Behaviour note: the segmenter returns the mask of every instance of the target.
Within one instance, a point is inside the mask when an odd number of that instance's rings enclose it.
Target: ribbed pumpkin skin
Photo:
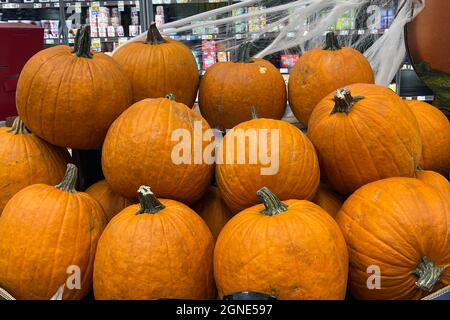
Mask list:
[[[284,121],[269,119],[254,119],[240,124],[227,133],[221,142],[218,153],[222,155],[223,163],[216,163],[216,181],[225,202],[234,213],[261,202],[256,195],[256,191],[264,186],[270,189],[280,200],[295,199],[313,199],[319,184],[320,174],[319,165],[313,145],[305,135],[296,127]],[[279,146],[278,173],[270,175],[261,175],[261,168],[266,168],[270,166],[261,164],[261,159],[257,159],[257,164],[249,164],[249,160],[242,164],[237,163],[238,152],[244,152],[238,143],[234,143],[234,160],[232,164],[225,159],[231,158],[231,153],[227,152],[227,139],[236,139],[240,128],[244,131],[251,130],[267,129],[269,134],[262,135],[267,138],[267,143],[271,143],[271,129],[279,130]],[[250,146],[249,139],[245,139],[245,152],[248,156]],[[269,145],[268,150],[272,149]]]
[[[420,130],[422,142],[422,158],[419,165],[426,170],[432,170],[440,173],[448,177],[450,170],[450,123],[446,116],[437,108],[429,104],[422,101],[412,100],[405,100],[408,105],[416,117]]]
[[[111,220],[100,239],[96,256],[94,270],[94,290],[95,298],[101,300],[107,299],[116,300],[126,299],[141,300],[167,298],[192,299],[210,299],[214,298],[215,293],[212,263],[214,243],[212,235],[204,221],[188,207],[176,201],[163,199],[159,199],[166,208],[155,214],[135,214],[139,209],[139,205],[132,205],[122,211]]]
[[[336,193],[331,189],[327,186],[323,184],[320,184],[316,194],[312,202],[318,205],[328,213],[334,218],[342,206],[345,200],[342,196]]]
[[[445,177],[438,173],[430,170],[418,170],[416,173],[416,178],[428,185],[438,189],[440,191],[450,196],[450,183]]]
[[[28,133],[20,134],[16,134],[8,132],[12,128],[0,128],[0,215],[8,200],[16,193],[22,189],[32,184],[41,183],[46,183],[55,185],[61,180],[64,175],[65,169],[70,156],[66,149],[56,147],[47,143],[33,134]]]
[[[69,47],[56,47],[40,51],[29,60],[24,67],[19,77],[16,97],[18,113],[27,126],[34,134],[55,145],[77,149],[96,149],[100,148],[107,131],[112,122],[131,104],[132,99],[131,86],[123,69],[110,57],[102,53],[93,53],[93,58],[79,58],[72,54]]]
[[[101,206],[105,214],[107,221],[109,221],[118,213],[127,207],[138,202],[138,199],[133,199],[127,198],[113,191],[109,185],[105,180],[102,180],[92,185],[87,189],[86,188],[86,193],[92,196]]]
[[[209,129],[208,125],[202,117],[184,105],[165,98],[159,99],[145,99],[136,103],[122,114],[112,125],[109,130],[102,149],[102,162],[103,172],[106,180],[113,190],[127,197],[132,198],[136,196],[136,191],[141,185],[150,184],[154,192],[162,197],[173,199],[189,204],[193,203],[200,198],[211,182],[213,173],[213,165],[204,163],[196,164],[191,156],[191,164],[175,164],[171,158],[172,150],[180,141],[171,141],[171,136],[175,129],[186,129],[194,138],[194,121],[201,121],[203,130]],[[203,149],[207,146],[208,142],[203,142]],[[194,146],[190,151],[194,152]]]
[[[330,94],[319,103],[314,110],[309,121],[308,136],[314,145],[319,159],[322,177],[327,184],[335,190],[343,194],[349,194],[367,183],[385,178],[400,176],[413,177],[421,156],[421,142],[418,124],[412,112],[394,92],[382,86],[366,84],[354,84],[346,87],[350,90],[352,96],[364,96],[365,98],[355,103],[348,114],[338,112],[331,115],[335,102],[333,100],[335,93]]]
[[[261,118],[281,119],[284,113],[286,105],[286,87],[282,76],[278,70],[268,61],[261,59],[253,59],[253,62],[247,63],[219,62],[210,67],[202,78],[200,83],[199,94],[199,107],[202,115],[207,120],[211,127],[222,129],[230,129],[240,123],[251,119],[251,107],[254,106]]]
[[[339,228],[331,217],[320,207],[308,201],[302,200],[288,200],[283,202],[288,206],[288,211],[282,212],[274,216],[267,216],[259,213],[265,207],[261,204],[244,210],[231,219],[223,229],[217,240],[214,255],[214,269],[217,288],[220,297],[227,294],[240,291],[253,291],[275,296],[281,299],[298,299],[302,300],[317,299],[344,299],[345,295],[348,269],[348,255],[345,242]]]
[[[88,195],[82,192],[72,193],[65,192],[48,185],[40,184],[35,184],[24,189],[17,193],[7,204],[0,219],[0,287],[4,288],[17,299],[48,300],[53,296],[61,285],[65,284],[71,273],[67,274],[67,268],[72,265],[79,266],[81,271],[81,289],[70,290],[65,286],[63,300],[82,299],[91,289],[94,258],[97,242],[106,223],[102,209],[98,203]]]
[[[374,76],[370,65],[365,57],[358,51],[351,48],[344,47],[338,50],[325,50],[317,48],[309,51],[302,55],[291,70],[288,85],[288,92],[289,104],[295,116],[304,126],[308,126],[309,119],[312,112],[315,107],[328,93],[332,92],[341,87],[356,83],[374,83]]]
[[[336,220],[341,228],[349,249],[350,259],[349,286],[350,292],[358,299],[418,299],[430,293],[417,289],[415,283],[419,278],[411,273],[419,264],[421,257],[426,256],[438,266],[447,266],[439,284],[434,286],[433,291],[450,284],[450,247],[448,243],[448,238],[450,222],[450,202],[441,194],[421,181],[411,178],[390,178],[368,184],[359,189],[347,199],[342,208],[337,215]],[[381,289],[368,289],[367,285],[368,277],[374,273],[367,273],[367,268],[372,265],[380,267],[381,277]]]
[[[176,101],[180,102],[192,108],[194,104],[197,92],[199,80],[199,73],[195,59],[190,49],[180,42],[168,38],[164,38],[168,43],[154,44],[147,44],[141,41],[132,42],[127,44],[122,47],[113,55],[113,59],[123,66],[131,82],[133,90],[133,103],[146,98],[159,98],[171,93],[175,95]]]

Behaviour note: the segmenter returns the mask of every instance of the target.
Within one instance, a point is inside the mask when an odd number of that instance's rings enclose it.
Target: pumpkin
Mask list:
[[[415,100],[405,100],[408,105],[414,114],[418,122],[422,141],[422,158],[420,161],[420,165],[423,169],[436,171],[448,177],[450,170],[450,123],[446,116],[437,108],[424,102]]]
[[[324,184],[320,184],[316,194],[312,201],[314,203],[318,205],[333,217],[335,217],[337,213],[340,209],[345,199],[340,195],[334,192],[331,188]]]
[[[210,186],[202,198],[193,206],[193,210],[205,221],[213,235],[216,240],[220,232],[226,223],[233,217],[233,213],[231,211],[226,205],[221,196],[219,189],[215,186]]]
[[[264,187],[257,192],[263,203],[246,209],[234,216],[224,227],[217,240],[214,255],[214,270],[216,283],[220,297],[239,291],[249,291],[262,293],[282,299],[331,299],[336,300],[345,298],[348,267],[348,255],[344,238],[333,218],[317,205],[305,200],[289,200],[282,202],[268,189]]]
[[[450,184],[448,180],[440,174],[436,172],[429,170],[418,170],[416,173],[416,178],[420,180],[426,184],[435,188],[447,195],[450,196]]]
[[[256,194],[259,189],[265,186],[274,192],[281,200],[294,199],[305,199],[312,200],[318,188],[320,177],[319,163],[313,145],[300,129],[284,121],[279,120],[258,118],[239,124],[227,133],[220,143],[218,150],[219,156],[216,160],[216,181],[225,202],[233,212],[237,212],[256,204],[260,201]]]
[[[132,97],[131,86],[124,70],[110,57],[102,53],[91,53],[90,48],[90,26],[85,26],[81,31],[77,46],[74,52],[67,46],[61,46],[40,51],[26,63],[19,77],[16,96],[18,113],[26,125],[34,134],[55,145],[77,149],[96,149],[101,147],[103,140],[110,125],[125,109],[131,105]]]
[[[246,43],[242,46],[239,58],[236,62],[219,62],[208,68],[200,83],[199,92],[199,107],[202,115],[207,120],[211,127],[221,129],[230,129],[240,123],[251,119],[251,107],[256,107],[261,117],[277,119],[281,119],[284,114],[286,105],[286,88],[284,80],[279,71],[268,61],[261,59],[253,59],[249,57],[250,43]]]
[[[348,198],[335,218],[343,233],[348,246],[350,259],[349,278],[349,290],[356,299],[419,299],[444,286],[450,285],[450,249],[448,236],[450,231],[450,201],[442,194],[418,179],[399,177],[395,177],[377,181],[363,186]]]
[[[347,47],[341,47],[338,42],[336,35],[332,32],[326,34],[326,42],[324,48],[316,48],[309,51],[302,55],[292,69],[290,73],[288,84],[288,94],[289,104],[295,116],[304,126],[308,126],[309,119],[312,112],[316,105],[329,93],[341,87],[355,83],[374,83],[374,76],[370,65],[366,58],[357,50]]]
[[[102,180],[90,186],[85,192],[93,197],[101,206],[105,214],[107,221],[109,221],[118,213],[127,207],[138,202],[136,199],[132,199],[126,198],[121,195],[114,192],[109,185],[105,180]]]
[[[180,42],[169,38],[163,38],[159,32],[155,23],[152,23],[149,28],[146,41],[138,41],[130,42],[120,47],[112,56],[119,64],[123,66],[131,82],[133,90],[133,101],[136,102],[146,98],[157,98],[164,97],[168,92],[172,92],[178,101],[192,108],[196,99],[199,80],[199,73],[196,61],[190,49]]]
[[[61,183],[55,186],[43,184],[34,184],[23,189],[13,196],[7,204],[0,219],[0,286],[6,290],[17,299],[47,300],[51,298],[60,287],[64,284],[63,300],[82,299],[89,291],[92,284],[92,272],[97,242],[106,223],[101,206],[90,196],[82,192],[76,192],[77,169],[75,165],[68,163],[66,174]]]
[[[198,155],[203,156],[203,151],[207,152],[208,142],[202,140],[202,134],[211,129],[204,119],[185,105],[166,98],[145,99],[133,105],[127,110],[113,123],[108,132],[102,150],[102,166],[105,179],[114,191],[132,199],[140,185],[152,183],[153,190],[162,197],[180,201],[188,204],[192,204],[201,197],[211,183],[213,172],[213,160],[209,162],[202,158],[198,159]],[[201,141],[199,145],[194,141]]]
[[[9,199],[16,193],[25,187],[35,183],[57,184],[64,175],[65,168],[70,158],[68,151],[49,144],[28,131],[19,117],[16,117],[13,124],[12,128],[0,127],[0,214]]]
[[[333,189],[343,194],[349,194],[367,183],[385,178],[398,176],[413,177],[421,156],[421,142],[418,124],[413,114],[402,100],[391,90],[381,86],[368,84],[353,84],[346,88],[342,88],[324,98],[314,109],[309,122],[308,135],[315,147],[319,160],[323,180]]]
[[[141,186],[138,191],[139,204],[129,206],[111,220],[100,239],[95,260],[94,271],[94,294],[96,299],[126,299],[139,300],[168,298],[179,299],[212,299],[215,295],[213,272],[213,252],[214,244],[213,237],[204,221],[191,209],[179,202],[167,199],[157,199],[149,187]]]

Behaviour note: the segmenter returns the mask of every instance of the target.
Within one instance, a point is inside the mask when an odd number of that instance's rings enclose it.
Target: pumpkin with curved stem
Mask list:
[[[201,113],[212,127],[220,129],[230,129],[240,123],[251,119],[250,107],[255,106],[261,116],[265,118],[281,119],[285,111],[286,103],[286,89],[284,79],[278,70],[269,62],[263,59],[251,59],[249,53],[251,43],[246,43],[241,47],[240,58],[235,62],[219,62],[208,68],[200,83],[199,92],[199,106]]]
[[[342,206],[345,200],[342,196],[336,193],[330,188],[324,184],[320,184],[316,194],[312,201],[314,203],[318,205],[327,212],[334,218]]]
[[[128,299],[139,300],[168,298],[175,299],[213,299],[215,294],[212,264],[214,243],[212,235],[204,221],[191,209],[179,202],[167,199],[157,199],[148,186],[141,186],[138,191],[140,204],[129,206],[113,218],[102,235],[98,246],[94,268],[94,294],[96,299]]]
[[[357,50],[347,47],[341,47],[338,42],[336,36],[332,31],[326,34],[326,43],[323,49],[318,48],[310,50],[301,56],[291,71],[288,83],[289,104],[295,116],[304,126],[308,126],[310,116],[317,103],[329,93],[341,87],[355,83],[374,83],[374,76],[370,65],[366,58]]]
[[[16,193],[29,185],[38,183],[55,184],[59,182],[64,175],[65,168],[70,158],[70,156],[67,150],[49,144],[28,131],[21,119],[18,116],[14,121],[12,128],[0,128],[0,215],[8,200]]]
[[[146,98],[157,98],[164,97],[167,92],[173,92],[178,101],[192,108],[194,104],[197,92],[199,80],[199,74],[196,61],[190,49],[180,42],[167,37],[163,38],[159,32],[155,23],[152,23],[149,28],[146,41],[137,41],[128,43],[119,48],[112,56],[116,61],[124,67],[131,81],[133,89],[133,101],[136,102]]]
[[[85,193],[76,191],[77,169],[75,165],[68,163],[66,174],[61,183],[56,186],[41,184],[35,184],[23,189],[13,196],[7,204],[0,219],[0,287],[4,288],[17,299],[49,300],[60,287],[70,281],[75,287],[65,286],[62,300],[81,299],[89,292],[92,282],[92,272],[97,242],[106,223],[103,211],[99,204],[90,196]]]
[[[447,195],[450,196],[450,184],[448,180],[440,174],[436,172],[429,170],[421,170],[421,169],[416,171],[416,178],[420,180],[426,184],[435,188]]]
[[[20,75],[17,87],[17,108],[19,115],[27,126],[34,134],[55,145],[77,149],[97,149],[101,147],[103,140],[110,125],[132,102],[131,86],[124,70],[110,57],[102,53],[91,53],[90,48],[90,27],[85,25],[80,32],[77,48],[74,53],[69,46],[61,46],[40,51],[27,62]]]
[[[348,246],[350,256],[349,291],[358,299],[419,299],[440,288],[450,284],[450,248],[448,241],[450,222],[450,201],[441,193],[417,179],[411,178],[395,177],[377,181],[363,186],[348,198],[335,218],[343,233]],[[376,289],[371,288],[368,284],[376,286],[378,282],[369,279],[376,269],[380,287]]]
[[[342,88],[324,98],[314,109],[309,122],[308,135],[315,147],[319,160],[323,181],[341,194],[349,194],[367,183],[385,178],[398,176],[413,177],[421,156],[421,140],[418,124],[413,114],[402,100],[391,90],[381,86],[368,84],[353,84],[346,88]]]
[[[449,177],[450,167],[450,123],[446,116],[437,108],[425,102],[416,100],[405,100],[408,105],[416,117],[420,130],[422,142],[422,157],[420,161],[420,165],[423,169],[436,171],[448,177]]]
[[[225,225],[217,240],[214,255],[214,271],[219,297],[235,292],[246,291],[259,292],[282,299],[344,299],[345,295],[348,269],[348,253],[344,239],[334,219],[317,205],[305,200],[289,200],[281,202],[268,188],[262,188],[257,192],[263,203],[246,209],[235,216]]]

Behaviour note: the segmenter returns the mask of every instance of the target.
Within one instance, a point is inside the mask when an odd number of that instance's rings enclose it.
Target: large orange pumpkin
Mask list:
[[[282,202],[265,187],[257,192],[263,203],[244,210],[231,219],[225,226],[217,239],[214,255],[214,270],[219,296],[241,291],[251,291],[263,293],[282,299],[345,299],[348,268],[348,253],[344,239],[334,219],[317,205],[305,200],[289,200]]]
[[[98,246],[94,268],[94,293],[96,299],[128,299],[137,300],[169,298],[188,299],[212,299],[215,294],[213,271],[213,252],[214,244],[213,237],[204,221],[191,209],[179,202],[167,199],[157,199],[149,187],[141,186],[138,192],[140,204],[129,206],[112,219],[102,235]]]
[[[277,119],[281,119],[284,113],[286,105],[286,86],[283,78],[279,71],[268,61],[261,59],[251,59],[249,55],[250,43],[245,43],[242,48],[240,58],[235,62],[219,62],[208,68],[200,83],[199,94],[199,109],[212,128],[225,129],[230,129],[240,123],[251,119],[251,107],[256,107],[261,117]]]
[[[450,249],[448,236],[450,232],[450,202],[447,197],[418,179],[410,178],[397,177],[380,180],[363,186],[348,198],[337,215],[336,219],[343,233],[349,249],[350,261],[349,290],[358,299],[419,299],[440,288],[450,284]]]
[[[57,184],[64,175],[65,168],[70,158],[70,156],[67,150],[49,144],[28,131],[18,116],[14,121],[12,128],[0,128],[0,215],[8,200],[16,193],[25,187],[35,183],[53,184]]]
[[[218,151],[219,156],[216,162],[216,178],[217,184],[226,203],[233,212],[238,212],[260,202],[255,193],[265,185],[282,200],[293,199],[306,199],[311,200],[314,196],[318,187],[320,178],[319,165],[313,145],[300,129],[284,121],[260,118],[241,123],[228,132],[220,143]]]
[[[136,103],[123,113],[112,125],[107,134],[102,151],[102,165],[105,179],[114,191],[130,198],[134,197],[136,192],[140,185],[152,183],[153,190],[162,197],[181,201],[188,204],[193,203],[201,197],[211,183],[213,172],[213,157],[210,163],[203,156],[203,151],[207,152],[208,141],[202,141],[202,135],[209,127],[205,120],[199,115],[184,105],[166,98],[146,99]]]
[[[106,218],[108,222],[118,213],[127,207],[138,202],[137,199],[133,199],[127,198],[113,191],[109,185],[105,180],[102,180],[90,186],[85,192],[93,197],[102,207]]]
[[[0,287],[4,288],[17,299],[33,299],[46,300],[51,298],[61,286],[65,286],[63,300],[82,298],[91,290],[93,265],[97,242],[106,223],[101,206],[90,196],[82,192],[76,192],[75,188],[77,176],[77,168],[72,164],[68,164],[66,174],[61,183],[56,186],[41,184],[35,184],[25,188],[12,197],[6,206],[0,219]]]
[[[101,147],[103,140],[110,125],[131,103],[132,99],[131,86],[124,70],[110,57],[102,53],[90,53],[90,26],[85,26],[81,31],[77,47],[74,53],[68,46],[61,46],[40,51],[27,62],[20,75],[17,88],[17,108],[19,115],[27,126],[34,134],[55,145],[79,149],[96,149]]]
[[[370,65],[366,58],[357,50],[347,47],[340,46],[334,33],[329,31],[326,36],[326,43],[323,49],[318,48],[310,50],[301,56],[291,71],[288,84],[289,100],[289,104],[295,116],[304,126],[308,126],[309,119],[312,112],[317,103],[329,93],[341,87],[355,83],[374,83],[374,76]]]
[[[421,156],[421,142],[418,124],[413,114],[399,96],[390,90],[382,86],[367,84],[353,84],[327,96],[316,107],[309,120],[308,134],[317,152],[324,181],[335,190],[344,194],[350,194],[361,186],[370,182],[390,177],[399,176],[413,177]]]
[[[416,117],[420,130],[422,142],[422,158],[419,165],[426,170],[433,170],[449,177],[450,167],[450,123],[446,116],[437,108],[424,102],[415,100],[405,100],[408,105]]]
[[[133,101],[136,102],[146,98],[158,98],[163,97],[169,92],[173,93],[178,101],[192,108],[196,98],[199,80],[199,73],[195,59],[190,49],[180,42],[169,38],[163,38],[159,32],[155,23],[152,23],[149,28],[146,41],[136,41],[125,44],[113,54],[113,59],[123,66],[130,78],[133,90]]]
[[[426,184],[435,188],[442,192],[448,196],[450,196],[450,184],[448,180],[440,174],[436,172],[429,170],[418,170],[416,173],[416,178],[420,180]]]
[[[335,217],[337,213],[343,205],[345,198],[335,192],[325,184],[320,184],[316,194],[312,201],[314,203],[318,205],[327,212],[333,217]]]

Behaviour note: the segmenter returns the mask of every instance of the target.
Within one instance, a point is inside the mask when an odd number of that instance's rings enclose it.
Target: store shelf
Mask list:
[[[186,4],[192,4],[211,3],[223,3],[236,2],[240,2],[243,0],[234,0],[230,1],[226,0],[153,0],[151,4],[158,5],[167,5]]]
[[[18,3],[4,3],[0,4],[0,9],[36,9],[55,8],[59,8],[60,6],[59,2],[44,2],[34,1],[36,2]],[[130,0],[126,1],[100,1],[97,3],[101,6],[118,6],[120,2],[124,5],[136,5],[136,1],[131,1]],[[66,7],[76,6],[76,3],[79,3],[81,7],[88,7],[93,5],[94,1],[89,2],[85,1],[68,1],[64,3],[65,8]]]

